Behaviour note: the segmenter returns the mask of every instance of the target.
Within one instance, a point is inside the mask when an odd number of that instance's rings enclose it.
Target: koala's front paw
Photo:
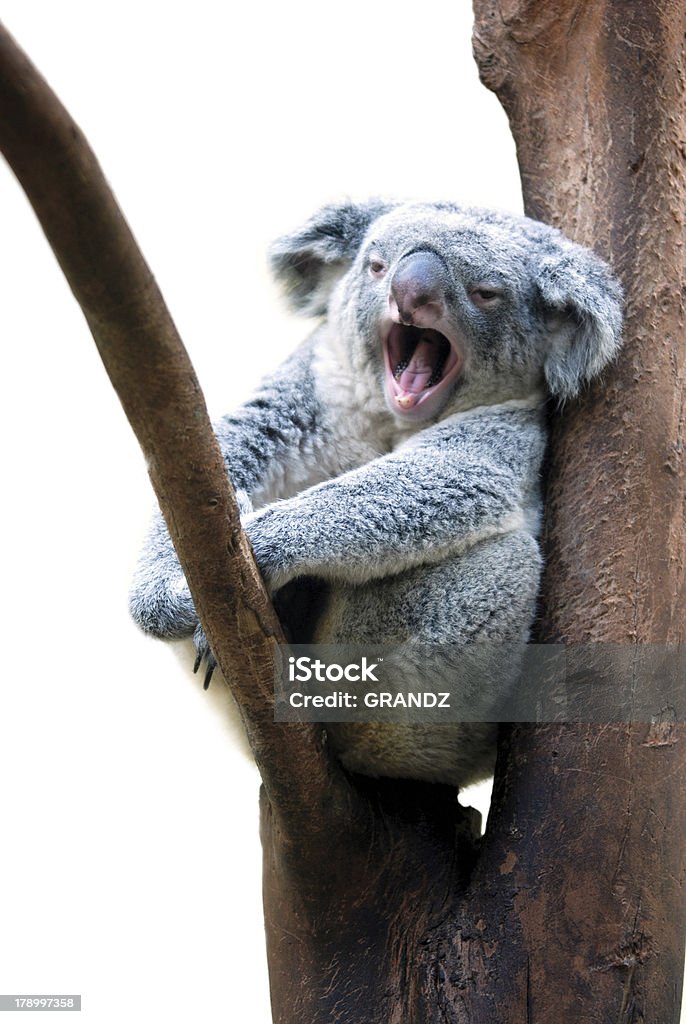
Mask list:
[[[216,660],[211,650],[202,626],[198,623],[193,636],[193,641],[196,651],[196,658],[193,671],[197,673],[204,661],[205,666],[204,689],[208,689],[215,668],[217,664]]]
[[[289,531],[284,528],[283,515],[281,521],[275,513],[275,506],[271,506],[242,517],[242,526],[249,539],[256,562],[267,590],[271,596],[289,581],[295,573],[295,560],[290,554]],[[286,503],[278,503],[280,513]]]

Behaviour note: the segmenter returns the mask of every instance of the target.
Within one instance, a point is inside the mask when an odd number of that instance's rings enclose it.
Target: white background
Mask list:
[[[2,557],[4,648],[0,708],[0,993],[82,993],[84,1024],[147,1021],[268,1024],[269,1012],[261,914],[256,771],[239,752],[227,726],[226,693],[216,684],[207,696],[189,670],[187,651],[142,638],[128,620],[125,595],[152,500],[143,462],[82,318],[22,193],[5,167],[0,165],[0,329],[2,333],[3,543]],[[285,314],[265,273],[264,252],[269,241],[333,198],[382,195],[444,198],[520,211],[514,150],[499,102],[479,84],[471,53],[471,10],[467,0],[352,0],[340,6],[297,0],[251,4],[68,0],[3,0],[3,18],[87,134],[169,303],[204,388],[213,418],[226,411],[303,336],[308,326]]]

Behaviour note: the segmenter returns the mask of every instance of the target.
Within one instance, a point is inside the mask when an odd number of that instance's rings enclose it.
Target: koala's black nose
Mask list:
[[[401,259],[393,276],[390,287],[391,293],[390,300],[392,316],[395,312],[394,303],[402,322],[419,326],[429,327],[444,315],[446,303],[447,275],[445,266],[437,255],[429,251],[418,251],[407,255]]]

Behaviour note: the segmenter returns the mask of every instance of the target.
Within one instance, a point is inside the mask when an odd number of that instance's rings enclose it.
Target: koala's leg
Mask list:
[[[446,645],[446,658],[441,665],[441,648],[437,646],[437,671],[451,673],[453,686],[458,686],[462,667],[464,678],[477,683],[480,707],[491,699],[494,706],[514,682],[517,672],[516,648],[528,639],[540,576],[541,560],[538,546],[532,535],[520,530],[476,545],[458,558],[359,586],[334,587],[316,636],[317,643],[362,643]],[[447,722],[443,724],[369,723],[335,723],[326,727],[333,748],[349,770],[375,776],[405,777],[464,786],[492,774],[498,726],[491,722]],[[486,641],[487,661],[482,677],[474,681],[473,643]]]

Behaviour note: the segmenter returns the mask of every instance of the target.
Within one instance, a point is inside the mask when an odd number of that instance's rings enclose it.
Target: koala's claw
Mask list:
[[[198,623],[193,638],[194,645],[197,653],[193,670],[196,675],[204,660],[205,664],[205,674],[203,686],[206,691],[209,687],[211,679],[217,664],[216,660],[210,648],[202,626]]]
[[[208,664],[206,670],[205,677],[203,683],[203,687],[206,691],[209,687],[216,663],[212,654],[210,653],[208,656]]]

